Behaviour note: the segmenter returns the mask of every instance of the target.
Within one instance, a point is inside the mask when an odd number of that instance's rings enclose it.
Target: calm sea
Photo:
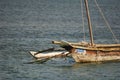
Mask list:
[[[120,80],[120,63],[118,62],[102,63],[81,64],[73,62],[75,61],[71,58],[67,58],[67,60],[63,59],[53,59],[47,62],[42,64],[36,63],[29,64],[27,63],[34,59],[33,58],[29,53],[30,50],[34,50],[36,51],[53,47],[60,47],[50,43],[53,40],[64,40],[74,42],[78,42],[83,40],[83,32],[85,32],[86,37],[86,41],[89,41],[89,37],[86,20],[85,10],[83,10],[84,15],[85,27],[85,31],[83,31],[82,22],[81,9],[81,5],[80,0],[0,0],[0,80]],[[94,37],[95,43],[115,43],[113,39],[112,35],[109,30],[106,26],[102,18],[99,13],[99,12],[94,3],[94,0],[88,0],[89,2],[91,17],[93,28]],[[97,0],[105,16],[118,40],[120,40],[120,0]]]

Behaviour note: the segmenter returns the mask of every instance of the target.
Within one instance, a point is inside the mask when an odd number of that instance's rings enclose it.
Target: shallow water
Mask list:
[[[75,63],[73,59],[69,58],[66,59],[68,60],[62,59],[53,59],[43,64],[36,63],[28,64],[31,60],[33,60],[32,56],[28,53],[31,49],[36,51],[49,48],[52,47],[59,47],[50,43],[53,40],[63,40],[75,42],[81,41],[83,40],[82,21],[80,5],[80,1],[78,0],[0,0],[0,80],[119,80],[120,76],[120,67],[119,69],[120,64],[119,62],[103,63],[93,63],[81,64]],[[110,24],[113,31],[118,39],[120,40],[120,12],[120,1],[118,0],[99,0],[98,2],[104,12],[105,15],[107,19]],[[104,22],[100,17],[96,16],[100,14],[98,12],[96,9],[93,1],[91,1],[89,5],[90,7],[90,11],[94,14],[91,14],[91,18],[93,23],[93,30],[95,43],[115,43],[112,38],[113,38],[112,35],[106,27]],[[89,41],[89,37],[87,27],[87,22],[85,25],[86,41]]]

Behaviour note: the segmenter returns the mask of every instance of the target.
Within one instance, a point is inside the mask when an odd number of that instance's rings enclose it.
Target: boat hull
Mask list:
[[[74,49],[72,53],[71,52],[73,59],[77,62],[81,63],[94,62],[99,62],[112,61],[120,61],[120,51],[109,51],[111,52],[107,51],[103,51],[91,50],[84,50],[80,52],[79,53],[78,49]]]
[[[54,51],[41,53],[38,53],[34,51],[30,51],[30,53],[34,58],[39,59],[48,58],[52,58],[65,57],[69,54],[66,50],[66,52],[60,51]],[[37,53],[37,54],[36,55],[36,53]]]
[[[63,48],[64,48],[71,53],[72,56],[75,61],[78,62],[82,63],[89,62],[98,62],[113,61],[120,61],[120,44],[94,44],[94,46],[90,46],[90,43],[85,42],[73,43],[65,41],[52,41],[53,44],[57,44],[59,45]]]

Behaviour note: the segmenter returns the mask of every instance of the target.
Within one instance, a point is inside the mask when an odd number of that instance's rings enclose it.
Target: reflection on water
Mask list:
[[[80,5],[80,1],[78,0],[1,0],[0,3],[0,80],[119,80],[120,76],[120,63],[113,62],[111,63],[87,63],[83,64],[75,63],[73,59],[69,58],[66,59],[68,60],[62,59],[55,59],[49,60],[49,61],[42,64],[36,63],[26,63],[34,60],[32,57],[28,52],[31,50],[35,50],[36,51],[58,46],[51,44],[52,39],[53,40],[64,40],[76,42],[81,41],[83,40],[82,21]],[[119,0],[97,0],[101,7],[107,19],[110,24],[113,31],[119,40],[120,40],[120,29],[119,25],[120,25],[119,19],[120,19],[119,13],[120,11]],[[113,40],[111,35],[112,35],[106,27],[101,17],[96,16],[99,15],[96,9],[93,1],[90,1],[90,12],[92,12],[91,17],[92,15],[93,28],[94,38],[96,43],[115,43]],[[86,41],[89,41],[89,37],[87,28],[87,24],[85,24],[86,36]]]

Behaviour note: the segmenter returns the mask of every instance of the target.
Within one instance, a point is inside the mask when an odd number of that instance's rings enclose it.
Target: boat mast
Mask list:
[[[88,5],[88,0],[84,0],[86,9],[86,13],[88,21],[89,32],[90,36],[91,46],[95,45],[94,44],[93,40],[92,27],[90,16]]]

